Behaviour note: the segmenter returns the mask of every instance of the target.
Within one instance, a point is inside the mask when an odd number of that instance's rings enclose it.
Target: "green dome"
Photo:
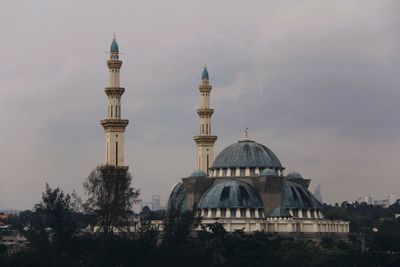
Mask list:
[[[208,71],[206,67],[204,67],[202,74],[202,79],[209,79],[209,75]]]
[[[206,177],[207,175],[207,174],[200,170],[197,170],[193,172],[189,177]]]
[[[292,172],[288,174],[287,177],[289,179],[303,179],[302,175],[300,173],[296,172]]]
[[[119,52],[119,48],[117,43],[115,39],[113,39],[110,50],[110,52],[117,52],[117,53]]]
[[[237,180],[228,180],[213,186],[203,195],[198,204],[198,208],[263,208],[262,202],[256,189],[250,185],[244,182]]]

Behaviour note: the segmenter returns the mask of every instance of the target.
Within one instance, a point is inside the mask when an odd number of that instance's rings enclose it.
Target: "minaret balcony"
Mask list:
[[[107,60],[107,65],[109,69],[120,69],[122,65],[122,61],[120,60]]]
[[[127,125],[128,125],[129,121],[130,120],[120,119],[104,119],[100,122],[106,132],[108,131],[119,132],[124,132]]]
[[[214,144],[217,139],[217,136],[205,135],[196,135],[198,136],[194,136],[193,138],[197,145],[198,144]]]
[[[199,91],[202,93],[209,93],[211,92],[212,86],[208,84],[201,84],[199,87]]]
[[[197,109],[197,112],[199,116],[210,116],[214,113],[214,109],[206,108],[199,108],[201,109]]]
[[[126,88],[120,87],[106,87],[105,89],[105,93],[109,96],[120,96],[124,93],[125,89]]]

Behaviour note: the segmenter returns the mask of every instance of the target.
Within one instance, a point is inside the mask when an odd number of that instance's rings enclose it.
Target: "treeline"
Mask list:
[[[339,204],[331,205],[324,205],[323,210],[322,210],[325,217],[329,219],[338,219],[343,220],[350,221],[350,228],[352,232],[361,232],[366,233],[370,232],[374,227],[378,227],[386,220],[392,220],[395,218],[396,214],[400,214],[400,204],[396,203],[388,207],[370,205],[364,202],[363,203],[353,202],[343,202],[340,206]]]
[[[30,230],[23,230],[30,242],[30,247],[15,254],[3,253],[0,257],[0,266],[66,266],[70,267],[81,266],[222,266],[400,266],[400,220],[388,217],[379,221],[378,232],[366,231],[367,243],[366,250],[362,251],[358,237],[351,235],[349,242],[338,241],[328,237],[322,239],[319,244],[312,241],[301,241],[259,232],[250,235],[240,231],[228,233],[217,223],[194,234],[193,229],[202,223],[190,213],[181,214],[169,213],[164,219],[165,231],[161,233],[151,225],[150,220],[155,215],[148,211],[144,215],[138,234],[116,234],[109,233],[87,234],[80,232],[81,227],[94,220],[91,216],[76,212],[72,201],[60,190],[47,187],[41,203],[37,204],[32,212],[23,214],[20,219],[20,226],[25,224],[24,220],[31,219]],[[345,206],[331,206],[324,209],[343,213],[344,217],[360,212]],[[333,216],[328,212],[328,216]]]
[[[216,223],[200,231],[192,231],[202,223],[189,212],[184,214],[170,212],[163,217],[165,230],[161,233],[149,222],[154,218],[160,219],[159,215],[146,209],[142,214],[141,225],[137,233],[115,233],[116,229],[124,229],[129,221],[127,210],[139,193],[130,187],[130,176],[124,174],[125,182],[116,186],[108,183],[117,179],[101,180],[104,174],[97,168],[86,181],[91,198],[83,204],[77,196],[66,194],[59,188],[52,189],[47,184],[41,202],[35,205],[33,210],[20,213],[17,217],[10,218],[8,222],[28,238],[29,246],[16,253],[9,253],[4,246],[0,246],[0,267],[39,266],[73,267],[78,266],[97,267],[108,266],[112,267],[137,266],[231,266],[390,266],[400,266],[400,220],[393,217],[400,210],[398,204],[387,209],[355,203],[330,206],[325,206],[324,211],[326,218],[350,220],[352,232],[348,242],[339,241],[329,237],[322,238],[319,243],[285,238],[261,232],[247,234],[241,231],[228,234],[220,224]],[[115,198],[114,194],[104,193],[103,188],[123,188],[125,198]],[[101,232],[93,234],[82,231],[88,225],[100,225]],[[365,245],[360,240],[359,232],[365,237]]]

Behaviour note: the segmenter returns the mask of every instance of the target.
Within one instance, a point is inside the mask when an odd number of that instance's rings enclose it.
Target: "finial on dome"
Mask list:
[[[209,79],[209,75],[206,64],[204,64],[204,68],[202,74],[202,79]]]
[[[248,128],[246,128],[244,132],[244,136],[245,134],[244,139],[244,140],[248,140]]]

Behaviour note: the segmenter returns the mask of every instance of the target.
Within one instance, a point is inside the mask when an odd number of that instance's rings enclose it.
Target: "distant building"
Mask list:
[[[396,202],[396,196],[391,194],[391,195],[388,196],[388,204],[389,206],[395,204]]]
[[[389,206],[388,201],[388,199],[383,199],[381,200],[374,200],[374,201],[373,205],[376,206],[388,207]]]
[[[321,187],[319,183],[315,190],[314,195],[322,204],[323,202],[321,191]]]
[[[160,200],[160,195],[153,195],[152,198],[152,209],[153,211],[157,211],[161,209]]]
[[[370,205],[386,207],[388,207],[396,203],[396,196],[391,194],[386,197],[388,198],[382,199],[375,199],[377,198],[373,195],[363,196],[358,199],[358,202],[361,203],[366,203]]]
[[[369,195],[368,198],[367,203],[370,205],[375,205],[375,199],[374,195]]]

